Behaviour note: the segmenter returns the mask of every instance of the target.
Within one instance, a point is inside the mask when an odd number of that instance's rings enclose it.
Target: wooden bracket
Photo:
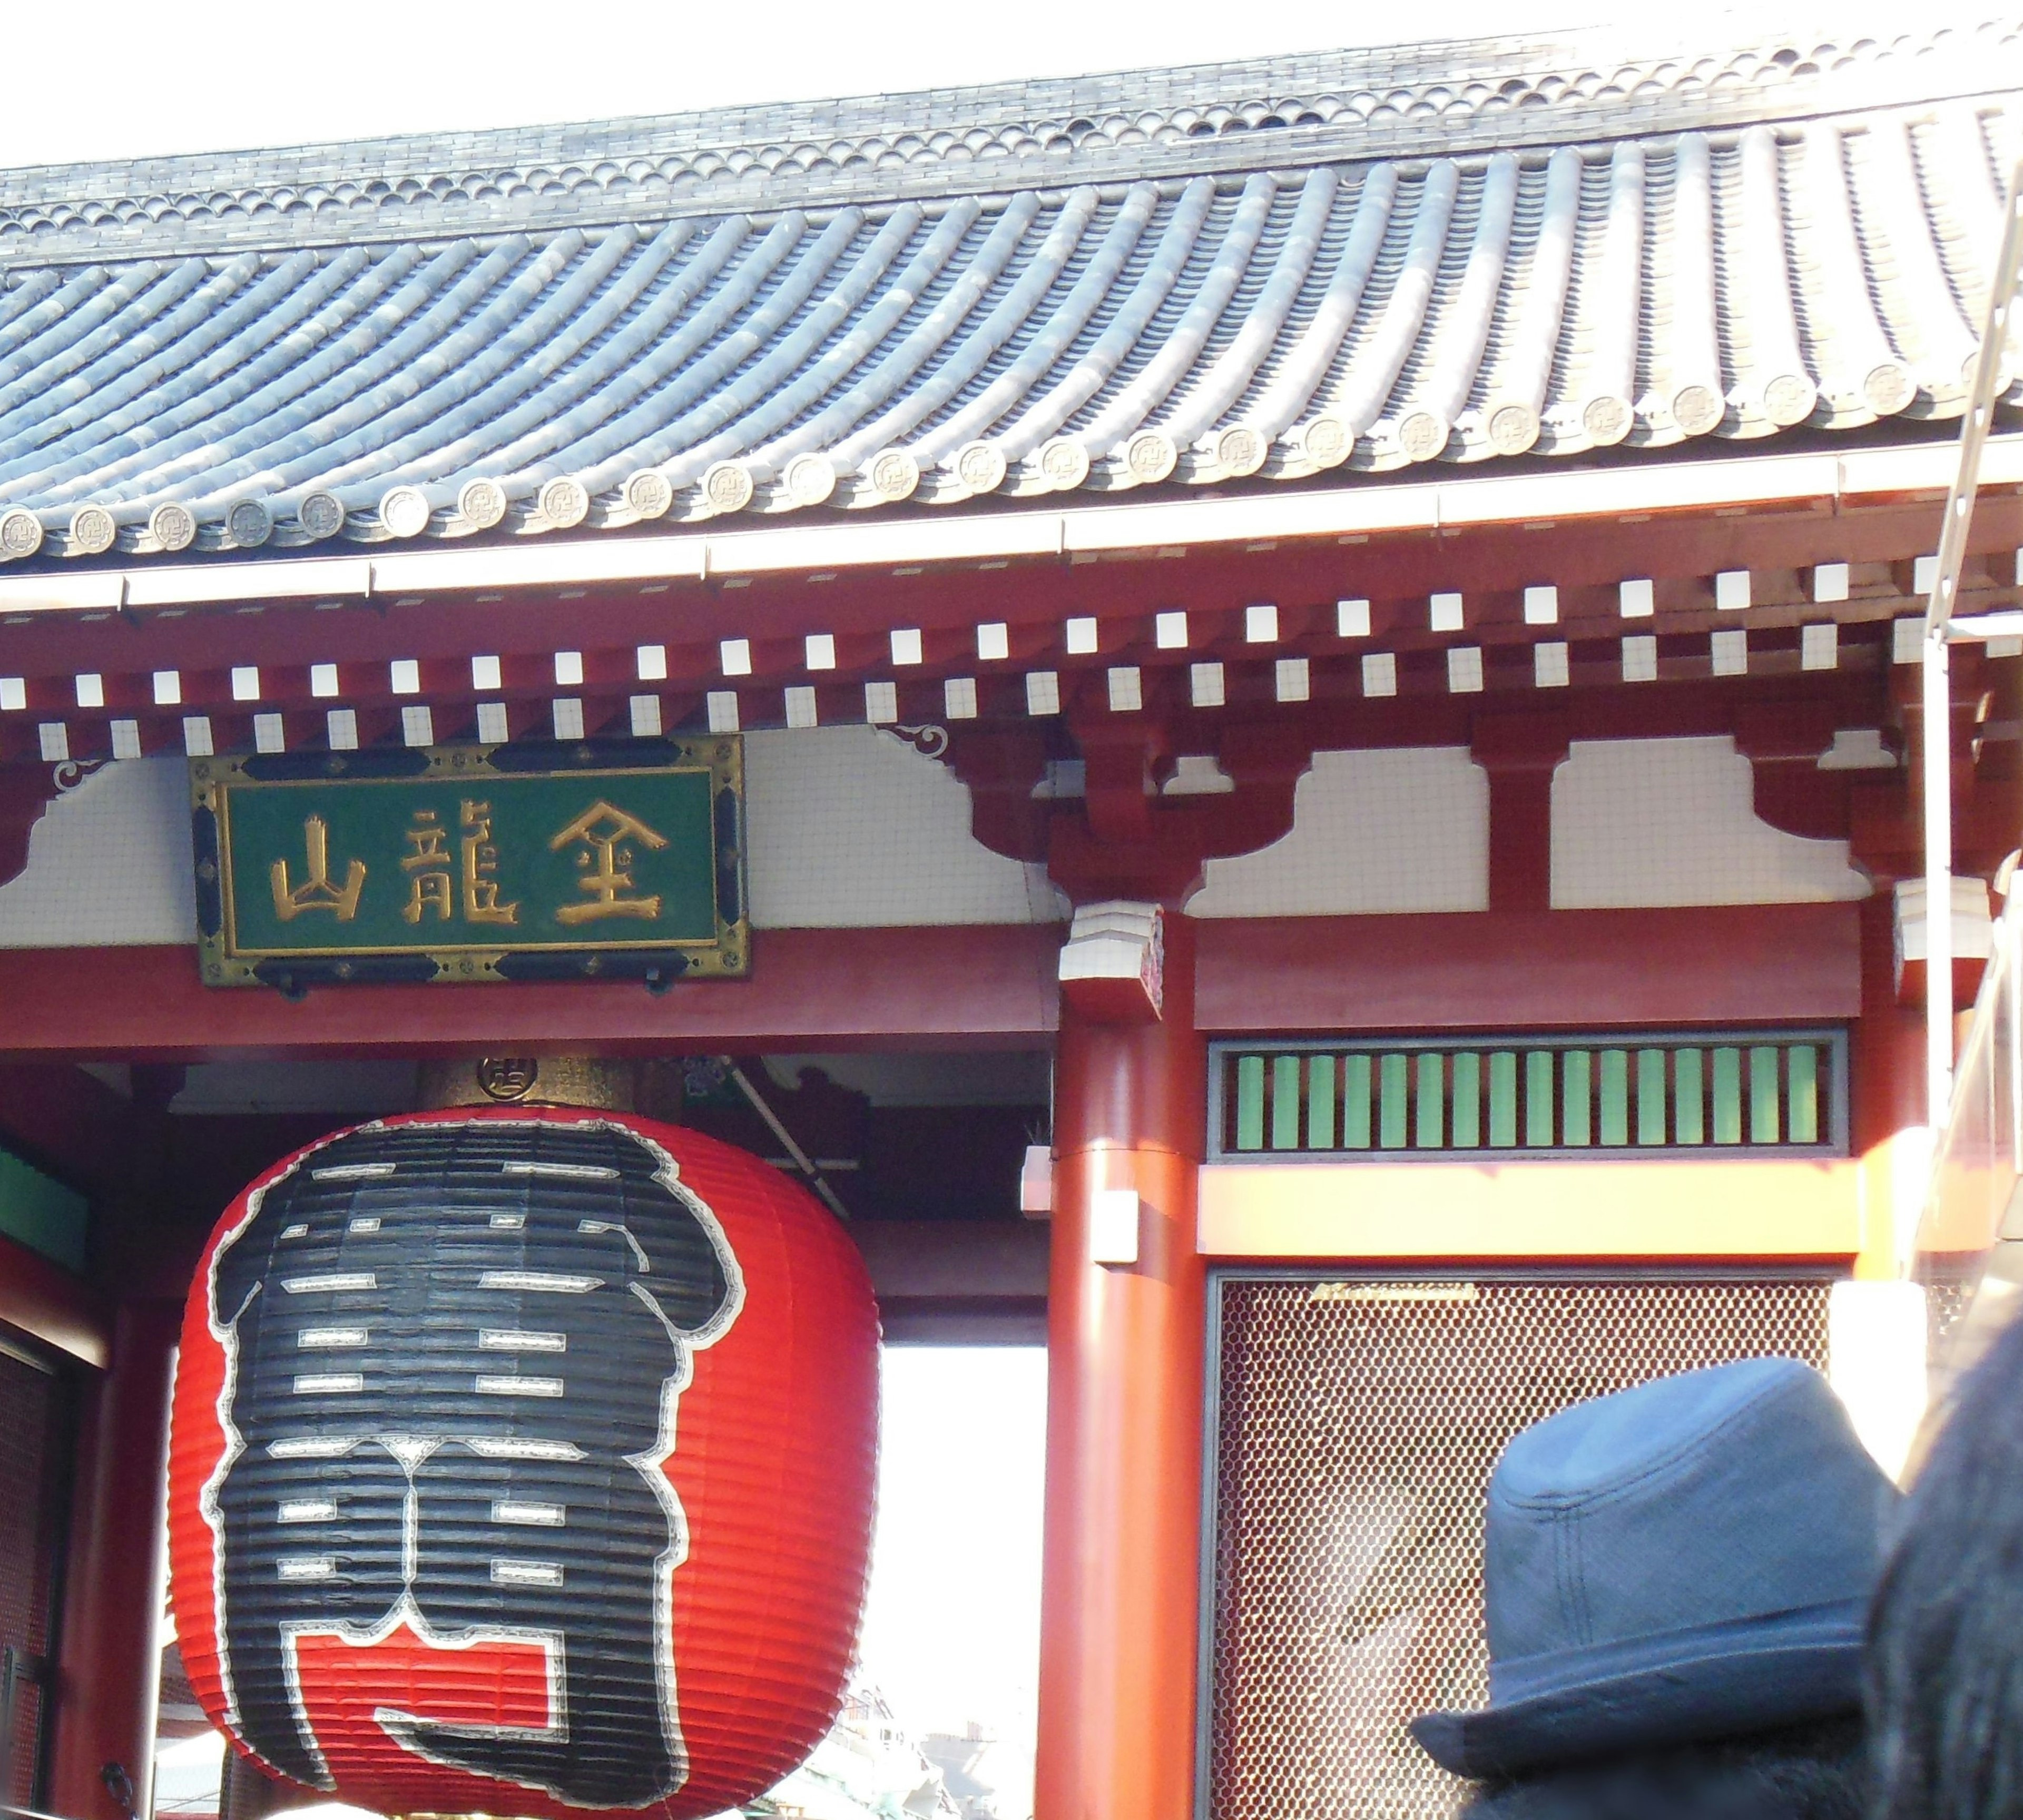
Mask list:
[[[1478,714],[1470,724],[1471,753],[1489,780],[1489,908],[1498,911],[1537,911],[1550,908],[1551,859],[1551,793],[1554,774],[1568,755],[1570,743],[1567,718],[1563,711]]]

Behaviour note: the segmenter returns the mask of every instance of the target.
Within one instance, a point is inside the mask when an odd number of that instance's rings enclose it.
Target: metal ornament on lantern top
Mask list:
[[[543,1106],[547,1060],[482,1065],[467,1081],[487,1102],[386,1119],[335,1135],[267,1171],[232,1204],[207,1247],[186,1307],[171,1438],[171,1549],[177,1632],[192,1684],[214,1723],[267,1770],[382,1813],[565,1816],[642,1811],[682,1820],[741,1805],[805,1760],[840,1708],[865,1585],[875,1467],[877,1317],[861,1259],[832,1215],[799,1186],[734,1147],[619,1110]]]

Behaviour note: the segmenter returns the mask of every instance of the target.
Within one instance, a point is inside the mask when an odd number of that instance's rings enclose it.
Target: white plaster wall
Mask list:
[[[1576,742],[1554,778],[1553,796],[1552,902],[1556,908],[1648,907],[1838,901],[1868,896],[1869,884],[1849,864],[1848,842],[1792,836],[1758,819],[1753,810],[1751,767],[1727,737]]]
[[[0,947],[19,948],[193,943],[196,937],[187,766],[181,758],[155,758],[108,763],[53,802],[31,832],[27,867],[18,877],[0,887]]]
[[[745,738],[752,919],[763,927],[1010,923],[1059,919],[1066,909],[1042,871],[994,854],[970,836],[968,792],[946,767],[872,728],[760,731]],[[194,942],[196,933],[186,764],[166,757],[108,764],[54,802],[32,833],[26,870],[0,889],[0,948]]]
[[[744,736],[750,886],[752,922],[759,927],[825,927],[1044,922],[1063,919],[1066,905],[1041,868],[997,855],[971,836],[969,793],[946,766],[872,726],[847,726],[760,731]]]
[[[1487,908],[1488,883],[1488,797],[1487,777],[1464,747],[1322,751],[1297,787],[1293,828],[1282,839],[1253,854],[1208,862],[1205,887],[1187,905],[1191,915],[1224,917],[1472,911]]]
[[[968,794],[949,769],[874,728],[763,730],[745,738],[752,914],[759,926],[878,926],[1059,920],[1065,906],[1041,870],[995,855],[970,836]],[[1868,892],[1842,842],[1805,840],[1772,828],[1752,813],[1750,767],[1726,738],[1578,743],[1554,779],[1552,901],[1563,908],[1851,900]],[[1257,854],[1213,861],[1188,912],[1205,917],[1465,911],[1487,906],[1487,782],[1464,748],[1322,752],[1298,786],[1293,831]],[[0,889],[0,948],[193,942],[195,932],[185,763],[164,757],[109,764],[55,801],[32,833],[27,870]]]

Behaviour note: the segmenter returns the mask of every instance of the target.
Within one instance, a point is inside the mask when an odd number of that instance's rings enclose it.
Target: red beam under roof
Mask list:
[[[94,1197],[114,1193],[130,1185],[131,1175],[132,1106],[107,1085],[78,1069],[0,1065],[0,1140],[30,1163]]]
[[[225,1055],[591,1052],[660,1054],[739,1047],[938,1047],[968,1050],[1042,1046],[1056,1025],[1055,957],[1062,930],[1046,925],[760,931],[754,938],[754,972],[748,980],[693,982],[657,996],[644,988],[599,982],[428,986],[360,985],[313,991],[297,1003],[264,988],[207,989],[199,981],[194,949],[180,945],[0,951],[0,1056],[188,1062]]]
[[[109,1364],[112,1325],[108,1311],[95,1290],[79,1278],[9,1238],[0,1237],[0,1336],[10,1328],[101,1371]]]
[[[294,1003],[265,989],[203,988],[191,949],[169,946],[0,952],[0,1056],[190,1062],[214,1056],[577,1051],[654,1054],[725,1048],[1015,1047],[1047,1044],[1058,1025],[1057,926],[761,931],[752,978],[680,985],[663,996],[613,983],[327,989]],[[1685,1025],[1849,1020],[1860,1013],[1857,906],[1838,905],[1212,920],[1200,924],[1197,1011],[1203,1029],[1231,1032]]]
[[[1200,1028],[1215,1033],[1690,1025],[1849,1021],[1860,1012],[1859,905],[1839,904],[1203,921],[1198,951],[1196,1015]]]

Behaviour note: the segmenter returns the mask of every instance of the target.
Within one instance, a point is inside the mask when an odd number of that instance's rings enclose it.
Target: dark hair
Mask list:
[[[1461,1811],[1461,1820],[1864,1820],[1869,1786],[1862,1722],[1852,1716],[1722,1741],[1677,1746],[1550,1770],[1484,1787]]]
[[[2023,1321],[2011,1322],[1957,1387],[1948,1416],[1901,1510],[1897,1542],[1888,1555],[1871,1614],[1867,1681],[1880,1820],[1972,1820],[2023,1813]]]

